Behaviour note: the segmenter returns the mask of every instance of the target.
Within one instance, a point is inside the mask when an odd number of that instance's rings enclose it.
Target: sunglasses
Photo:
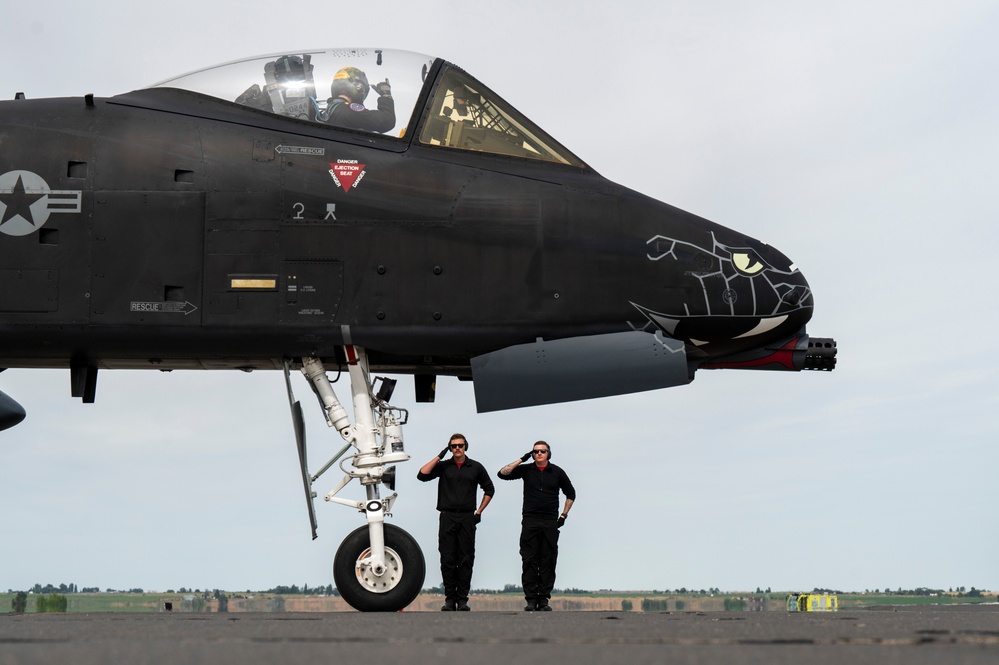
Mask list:
[[[537,450],[532,450],[533,455],[546,454],[550,452],[548,450],[540,449],[535,449]]]
[[[462,443],[460,444],[449,444],[449,448],[454,449],[459,449],[467,447],[467,443]]]

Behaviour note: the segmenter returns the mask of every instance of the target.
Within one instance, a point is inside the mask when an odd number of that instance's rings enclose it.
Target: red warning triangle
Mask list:
[[[331,171],[334,175],[337,181],[346,193],[351,188],[364,171],[366,164],[352,163],[330,163]]]

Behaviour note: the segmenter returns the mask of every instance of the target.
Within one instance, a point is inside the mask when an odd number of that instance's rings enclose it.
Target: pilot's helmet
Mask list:
[[[282,83],[295,82],[301,82],[306,78],[305,71],[305,66],[301,57],[292,55],[279,57],[274,63],[274,74],[277,81]]]
[[[352,102],[359,103],[363,102],[369,93],[370,87],[365,73],[360,69],[353,67],[344,67],[337,72],[334,76],[331,85],[331,96],[335,98],[345,94]]]

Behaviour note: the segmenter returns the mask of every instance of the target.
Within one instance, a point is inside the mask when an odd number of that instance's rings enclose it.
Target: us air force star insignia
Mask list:
[[[35,232],[45,224],[51,213],[81,213],[81,190],[51,190],[43,178],[30,171],[16,170],[0,175],[0,232],[13,236],[22,236]]]

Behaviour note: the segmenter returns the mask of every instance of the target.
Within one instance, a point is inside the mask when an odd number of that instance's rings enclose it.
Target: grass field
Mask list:
[[[68,603],[67,611],[74,613],[144,613],[164,611],[165,603],[170,603],[174,612],[217,612],[216,601],[191,594],[167,593],[77,593],[66,595]],[[741,605],[730,601],[759,597],[755,594],[717,594],[713,596],[644,593],[640,592],[601,592],[589,594],[576,594],[560,597],[566,604],[566,609],[589,609],[585,599],[603,599],[599,607],[622,608],[622,601],[629,601],[634,611],[640,611],[644,599],[658,601],[655,606],[675,611],[723,611],[726,606],[737,607]],[[989,593],[980,597],[970,597],[945,594],[940,596],[920,596],[885,594],[847,594],[838,594],[840,609],[881,606],[974,604],[986,602],[999,602],[995,594]],[[771,610],[783,610],[786,593],[770,593],[767,607]],[[520,594],[498,594],[480,597],[480,605],[489,600],[509,599],[515,605],[520,605]],[[0,592],[0,614],[11,612],[15,594]],[[413,603],[436,607],[440,602],[438,596],[421,596]],[[296,606],[295,601],[311,597],[298,595],[283,596],[290,609]],[[27,613],[36,612],[37,596],[28,594]],[[270,594],[252,594],[265,601],[281,598]],[[253,605],[271,611],[275,604],[269,603]],[[232,602],[233,609],[242,605]]]
[[[174,602],[179,607],[184,596],[180,594],[107,594],[75,593],[77,594],[65,594],[68,602],[67,612],[155,612],[160,610],[166,601]],[[0,612],[10,612],[15,594],[0,593]],[[36,611],[37,596],[29,594],[27,601],[27,612],[32,613]]]
[[[935,605],[970,604],[991,603],[999,602],[999,597],[991,593],[978,597],[959,596],[947,594],[935,596],[886,595],[876,594],[839,594],[839,607],[888,606]]]

